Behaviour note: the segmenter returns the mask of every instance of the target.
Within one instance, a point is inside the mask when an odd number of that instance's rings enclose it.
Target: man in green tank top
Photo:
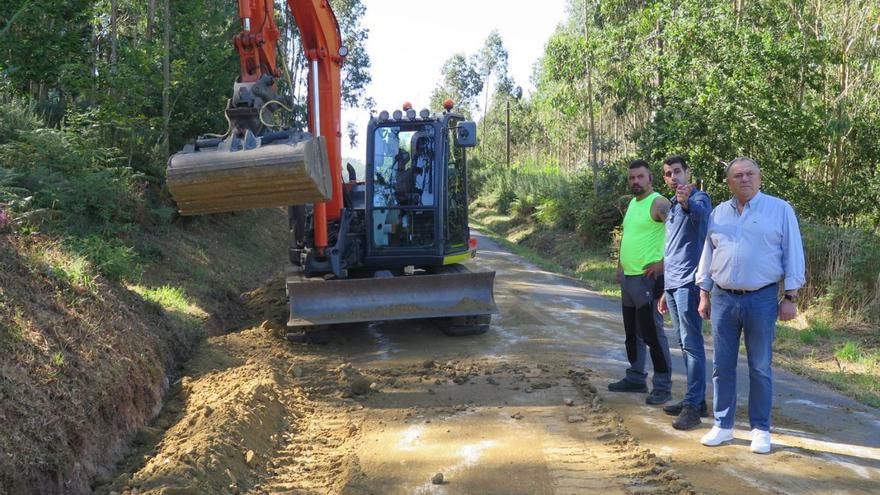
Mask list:
[[[651,173],[649,164],[642,160],[635,160],[629,164],[628,183],[634,197],[629,204],[624,220],[618,269],[618,276],[621,286],[626,353],[630,364],[623,379],[608,385],[608,390],[616,392],[647,392],[646,354],[650,354],[654,372],[652,380],[653,388],[645,403],[654,405],[666,403],[671,399],[671,363],[668,343],[663,327],[663,318],[657,310],[657,302],[663,292],[663,261],[665,242],[665,220],[671,206],[669,200],[653,190]]]

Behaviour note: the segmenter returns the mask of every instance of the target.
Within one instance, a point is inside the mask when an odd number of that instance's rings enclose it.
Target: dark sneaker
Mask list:
[[[644,393],[648,392],[647,384],[639,384],[629,381],[624,378],[616,382],[610,383],[608,386],[608,390],[614,392],[627,392]]]
[[[656,405],[663,404],[671,400],[672,396],[670,392],[657,390],[655,388],[649,395],[646,399],[645,402],[650,405]]]
[[[672,405],[666,406],[662,409],[665,413],[671,416],[677,416],[681,413],[684,402],[683,401]],[[700,417],[704,418],[708,417],[708,413],[707,404],[705,400],[701,402],[699,410]]]
[[[684,403],[680,413],[672,424],[673,428],[680,430],[690,430],[698,427],[701,423],[699,410],[691,404]]]

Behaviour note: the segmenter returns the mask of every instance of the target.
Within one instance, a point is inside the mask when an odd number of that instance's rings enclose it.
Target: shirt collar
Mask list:
[[[753,208],[759,205],[763,197],[763,193],[759,190],[754,197],[745,205]],[[735,196],[730,199],[729,204],[733,209],[737,209],[737,199]]]

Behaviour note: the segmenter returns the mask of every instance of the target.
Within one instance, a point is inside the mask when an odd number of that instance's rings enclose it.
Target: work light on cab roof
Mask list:
[[[427,120],[431,119],[431,112],[428,108],[424,108],[416,112],[413,106],[410,102],[405,102],[402,106],[402,110],[395,110],[390,113],[386,110],[379,111],[378,118],[379,122],[392,121],[408,121]]]

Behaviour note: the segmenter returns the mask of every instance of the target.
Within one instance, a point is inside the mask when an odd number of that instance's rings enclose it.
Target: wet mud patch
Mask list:
[[[670,462],[641,447],[624,426],[622,420],[607,408],[589,379],[591,370],[575,370],[502,358],[428,360],[403,366],[386,365],[361,369],[363,375],[372,377],[370,393],[355,398],[364,406],[354,414],[362,419],[361,440],[355,452],[361,473],[346,483],[344,493],[553,493],[579,493],[603,491],[611,493],[695,493],[690,482],[670,466]],[[433,483],[441,474],[442,486]]]

